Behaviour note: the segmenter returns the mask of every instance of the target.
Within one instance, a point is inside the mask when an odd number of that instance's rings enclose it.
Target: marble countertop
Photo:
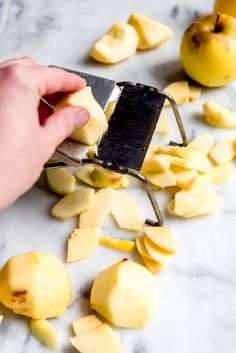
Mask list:
[[[12,57],[29,55],[44,65],[52,64],[83,71],[118,80],[132,80],[163,88],[170,82],[184,77],[179,64],[179,46],[181,37],[188,24],[196,17],[208,14],[212,11],[213,1],[166,0],[165,2],[156,0],[53,0],[0,0],[0,61]],[[178,251],[168,268],[156,277],[160,288],[160,300],[157,312],[151,322],[142,330],[115,329],[127,353],[236,353],[236,196],[235,179],[236,171],[235,165],[233,177],[228,183],[214,188],[226,199],[220,211],[210,216],[189,220],[171,218],[164,212],[166,222],[171,229],[177,241]],[[66,239],[75,225],[75,221],[63,222],[52,219],[49,215],[50,208],[58,197],[49,193],[41,181],[14,204],[0,214],[0,267],[12,255],[33,250],[44,251],[58,256],[64,260]],[[174,37],[158,49],[141,53],[115,66],[104,66],[88,60],[88,53],[92,45],[107,29],[113,23],[119,20],[126,20],[129,14],[135,11],[149,15],[169,25],[174,31]],[[123,255],[114,251],[100,247],[92,256],[78,263],[66,265],[71,275],[73,291],[73,302],[63,317],[52,321],[59,333],[61,343],[59,353],[75,353],[67,338],[72,335],[71,322],[75,319],[90,312],[87,292],[98,271],[119,260]],[[0,306],[0,311],[5,317],[0,329],[0,352],[9,353],[39,353],[48,351],[29,334],[27,320],[14,315],[9,311]],[[231,132],[208,127],[200,120],[201,102],[211,98],[236,110],[236,86],[233,84],[221,89],[204,90],[199,103],[183,105],[180,109],[189,137],[210,131],[216,139]],[[135,197],[139,203],[144,216],[153,216],[145,195],[139,186],[134,185],[126,191]],[[112,222],[105,223],[106,233],[133,238],[132,234],[120,232]],[[168,195],[164,193],[158,194],[158,200],[163,211],[168,200]]]

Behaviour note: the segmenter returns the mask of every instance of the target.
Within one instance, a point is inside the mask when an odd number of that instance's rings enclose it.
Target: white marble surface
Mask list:
[[[119,80],[129,80],[138,81],[163,88],[167,83],[184,76],[180,69],[178,52],[180,39],[185,28],[196,16],[210,14],[212,7],[212,0],[199,1],[177,0],[160,1],[156,0],[53,0],[0,0],[0,60],[18,56],[29,55],[44,65],[53,64],[85,71]],[[213,216],[190,220],[172,219],[165,213],[166,222],[171,228],[177,241],[178,251],[169,267],[157,277],[161,295],[158,311],[149,325],[142,330],[116,330],[127,353],[236,353],[236,206],[235,172],[230,182],[215,189],[226,198],[222,209]],[[56,255],[64,260],[66,239],[76,222],[60,222],[49,217],[49,210],[57,198],[48,192],[41,181],[12,206],[0,214],[0,266],[12,255],[32,250],[45,251]],[[160,48],[149,52],[139,53],[129,60],[114,66],[105,67],[87,59],[89,50],[93,44],[114,21],[127,19],[129,12],[137,11],[150,15],[171,26],[174,31],[174,37]],[[71,323],[73,319],[89,313],[88,290],[97,272],[123,256],[119,253],[100,247],[93,255],[80,263],[67,265],[72,280],[73,292],[73,302],[64,317],[53,321],[60,334],[61,341],[60,352],[67,353],[75,352],[67,339],[71,334]],[[5,317],[0,330],[0,352],[9,353],[38,353],[49,351],[28,334],[27,321],[14,315],[0,306]],[[189,104],[180,108],[189,137],[209,131],[217,138],[228,133],[214,128],[209,129],[200,119],[201,108],[199,103]],[[206,90],[202,93],[201,101],[213,98],[235,109],[236,86],[232,85],[224,89]],[[126,190],[138,200],[144,216],[152,216],[151,210],[143,192],[137,185]],[[133,238],[132,234],[119,231],[110,220],[104,228],[108,234]],[[163,210],[169,198],[168,194],[157,195]]]

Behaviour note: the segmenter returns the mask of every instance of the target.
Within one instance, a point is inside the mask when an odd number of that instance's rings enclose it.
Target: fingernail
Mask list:
[[[90,117],[90,115],[88,111],[86,109],[82,108],[78,110],[75,115],[75,127],[78,128],[83,127],[88,121]]]

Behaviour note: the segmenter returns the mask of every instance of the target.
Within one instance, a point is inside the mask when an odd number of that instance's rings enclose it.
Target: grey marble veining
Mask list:
[[[129,80],[138,81],[162,88],[169,82],[184,78],[179,61],[179,45],[183,32],[193,19],[211,12],[214,1],[160,0],[96,0],[0,0],[0,60],[18,56],[30,56],[44,65],[53,64],[92,73],[117,80]],[[160,290],[159,307],[151,322],[142,330],[131,330],[115,329],[127,353],[236,353],[236,215],[235,166],[233,178],[226,184],[215,187],[216,191],[226,199],[220,211],[208,217],[186,220],[170,217],[164,212],[166,222],[173,232],[177,242],[178,250],[169,267],[157,276]],[[49,213],[50,208],[58,198],[47,191],[41,182],[40,182],[12,206],[0,214],[0,267],[12,255],[32,250],[49,252],[65,260],[65,246],[67,238],[77,221],[61,222],[50,218]],[[136,11],[150,15],[171,26],[174,32],[173,38],[158,49],[141,53],[118,65],[105,67],[90,60],[87,55],[93,44],[107,29],[111,24],[119,20],[125,21],[130,13]],[[73,296],[72,303],[63,317],[52,321],[60,335],[60,353],[74,353],[68,338],[72,335],[71,324],[73,320],[90,313],[88,294],[97,272],[123,257],[120,253],[99,247],[93,255],[79,263],[66,265],[71,277]],[[0,352],[9,353],[45,353],[49,351],[38,343],[29,333],[27,319],[17,317],[1,306],[0,311],[5,317],[0,328]],[[180,110],[190,139],[202,133],[211,132],[216,139],[224,135],[232,133],[214,128],[208,128],[201,120],[201,103],[211,98],[236,110],[236,85],[232,84],[225,88],[211,90],[205,89],[198,103],[181,106]],[[152,217],[152,211],[143,192],[136,184],[127,190],[137,201],[142,209],[143,217]],[[106,233],[122,237],[126,236],[132,239],[133,235],[126,232],[120,232],[110,219],[104,226]],[[171,197],[168,193],[156,193],[163,210]],[[135,254],[128,256],[140,262]]]

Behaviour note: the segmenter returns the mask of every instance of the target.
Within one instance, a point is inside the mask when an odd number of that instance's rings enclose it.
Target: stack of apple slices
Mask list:
[[[162,226],[164,227],[153,227],[145,226],[144,231],[145,235],[141,237],[136,237],[136,246],[139,253],[142,258],[144,263],[149,270],[153,273],[159,272],[166,266],[169,261],[171,257],[176,251],[176,247],[174,239],[171,232],[168,227]]]
[[[94,315],[89,315],[73,322],[73,328],[75,333],[75,337],[72,337],[71,340],[72,345],[81,353],[123,353],[123,350],[118,339],[110,327],[106,324],[101,321]]]

